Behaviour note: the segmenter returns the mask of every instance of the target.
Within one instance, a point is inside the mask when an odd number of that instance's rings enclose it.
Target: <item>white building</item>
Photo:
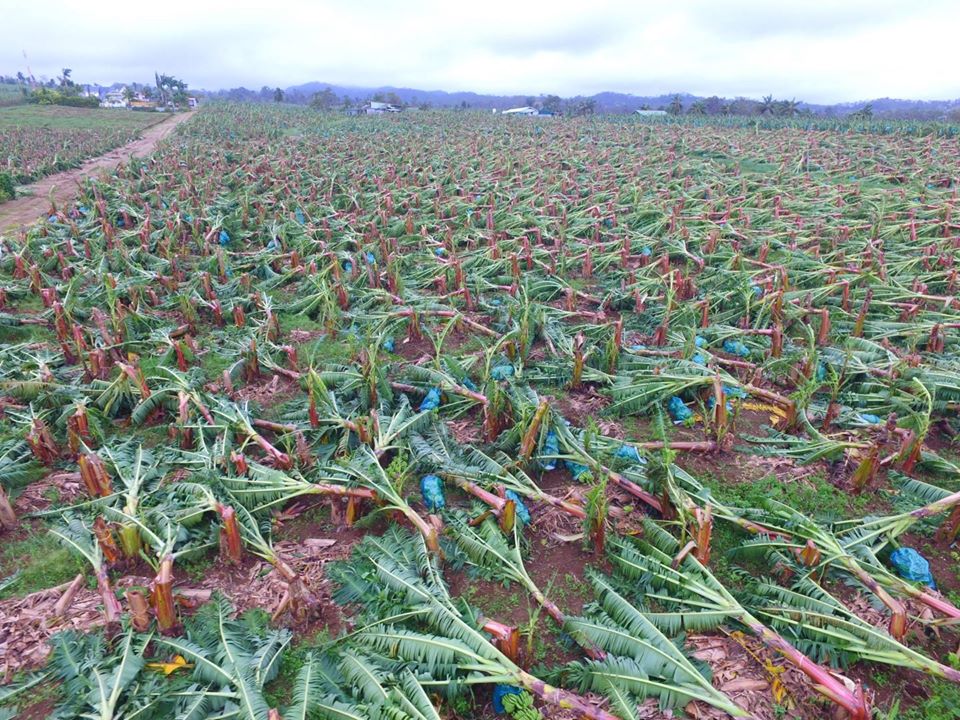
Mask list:
[[[128,108],[128,103],[125,97],[126,88],[121,89],[112,91],[107,93],[100,104],[101,107],[110,108]]]
[[[401,112],[401,107],[387,103],[371,101],[366,109],[366,114],[396,113]]]
[[[665,111],[661,110],[636,110],[635,114],[643,116],[665,116],[669,114]]]
[[[529,106],[520,107],[504,110],[502,114],[507,115],[534,116],[539,114],[537,109]]]

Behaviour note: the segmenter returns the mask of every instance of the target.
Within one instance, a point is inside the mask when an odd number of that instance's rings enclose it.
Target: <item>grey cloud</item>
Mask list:
[[[0,74],[26,70],[20,49],[27,49],[34,72],[53,77],[65,66],[73,67],[75,79],[91,82],[150,80],[155,69],[179,75],[194,87],[289,85],[314,80],[354,86],[392,85],[511,94],[588,94],[604,90],[650,94],[679,91],[730,96],[772,94],[814,101],[849,100],[885,94],[923,98],[960,96],[960,76],[944,70],[954,64],[952,30],[960,24],[960,4],[953,0],[778,0],[672,0],[668,3],[628,0],[491,0],[470,4],[428,0],[272,0],[269,4],[247,0],[165,0],[164,6],[104,0],[83,7],[68,0],[34,0],[4,9],[0,37]]]
[[[570,26],[552,28],[540,27],[506,27],[494,36],[480,39],[477,45],[494,53],[520,57],[528,56],[538,52],[556,52],[574,55],[588,54],[605,47],[625,37],[629,31],[629,26],[624,24],[621,18],[613,16],[603,16],[586,19]]]

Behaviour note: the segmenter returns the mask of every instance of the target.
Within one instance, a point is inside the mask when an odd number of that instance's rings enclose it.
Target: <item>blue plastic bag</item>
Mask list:
[[[590,475],[590,470],[587,466],[568,460],[564,460],[564,467],[570,472],[572,477],[576,480],[578,480],[585,475]]]
[[[743,391],[741,387],[731,386],[724,384],[722,388],[725,395],[730,398],[744,399],[748,397],[745,391]]]
[[[471,391],[476,392],[478,391],[478,388],[468,376],[464,376],[461,382],[462,386]]]
[[[512,490],[507,489],[505,493],[506,499],[513,501],[515,504],[515,510],[516,516],[520,521],[522,525],[529,525],[531,518],[529,511],[520,496]]]
[[[302,225],[305,224],[306,219],[302,209],[298,207],[295,210],[295,216],[298,223]]]
[[[367,251],[366,256],[366,260],[368,264],[372,265],[376,265],[377,261],[376,258],[373,253]]]
[[[723,342],[723,350],[728,353],[733,354],[745,358],[750,356],[750,350],[742,342],[728,339]]]
[[[701,365],[706,365],[707,359],[703,354],[698,352],[691,357],[691,361],[696,364]]]
[[[707,403],[707,407],[709,410],[713,410],[716,404],[716,400],[714,396],[711,395],[708,399]],[[732,412],[733,408],[731,403],[728,399],[725,403],[725,407],[728,412]]]
[[[699,348],[703,348],[707,345],[707,341],[704,337],[697,335],[695,338],[695,347]]]
[[[882,421],[880,417],[873,414],[861,413],[857,415],[858,421],[868,424],[880,424]]]
[[[494,686],[493,699],[493,705],[494,711],[498,714],[504,714],[506,711],[502,701],[505,696],[510,695],[520,695],[524,692],[521,688],[502,684],[498,684]]]
[[[441,400],[440,390],[437,388],[432,388],[421,403],[419,407],[420,412],[432,410],[436,409],[440,406]]]
[[[891,553],[890,561],[899,576],[906,580],[923,583],[936,590],[936,584],[930,569],[929,562],[913,548],[901,547]]]
[[[218,238],[220,246],[226,246],[232,241],[229,234],[226,230],[222,229],[219,233],[219,238]]]
[[[382,344],[382,348],[388,352],[394,352],[395,348],[395,343],[393,337],[388,337],[383,340]]]
[[[682,423],[693,417],[693,413],[677,395],[670,398],[668,405],[668,412],[676,424]]]
[[[353,266],[352,262],[350,260],[347,260],[343,261],[343,270],[348,273],[352,273]]]
[[[491,378],[498,381],[506,380],[514,375],[514,368],[512,365],[504,364],[502,365],[497,365],[491,369]]]
[[[437,475],[429,474],[422,477],[420,483],[420,488],[424,504],[432,514],[445,508],[445,499],[442,480]]]
[[[554,456],[559,453],[559,449],[558,438],[552,430],[547,432],[541,452],[542,455]],[[556,462],[555,458],[551,457],[547,459],[540,460],[540,465],[544,470],[551,471],[556,468]]]
[[[616,457],[642,464],[646,462],[644,458],[641,457],[637,448],[629,445],[622,445],[616,453]]]

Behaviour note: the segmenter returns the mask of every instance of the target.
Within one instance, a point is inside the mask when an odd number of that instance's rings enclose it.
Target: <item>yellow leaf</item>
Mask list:
[[[146,667],[161,672],[167,676],[180,669],[189,669],[193,667],[193,663],[188,663],[182,655],[176,655],[171,663],[148,663]]]

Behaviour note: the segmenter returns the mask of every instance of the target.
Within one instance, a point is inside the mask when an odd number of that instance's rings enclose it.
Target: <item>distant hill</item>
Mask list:
[[[364,102],[378,95],[409,105],[427,105],[440,108],[460,107],[501,110],[531,104],[541,106],[547,95],[502,95],[460,91],[429,90],[392,86],[364,87],[314,81],[284,88],[285,101],[306,104],[314,95],[328,88],[340,100],[345,97],[352,103]],[[591,95],[563,99],[567,107],[593,102],[594,111],[602,113],[630,113],[639,109],[665,109],[678,94],[685,111],[698,102],[704,103],[709,114],[716,114],[723,105],[730,105],[734,114],[752,114],[758,111],[761,100],[741,97],[731,98],[698,96],[686,92],[643,95],[615,92],[601,92]],[[920,100],[879,98],[870,100],[830,104],[798,102],[797,109],[821,115],[845,116],[870,104],[874,117],[924,119],[943,119],[948,113],[960,111],[960,98],[951,100]],[[275,88],[248,89],[243,87],[207,92],[210,97],[253,102],[273,102]]]
[[[392,93],[408,104],[428,103],[436,107],[455,107],[466,103],[473,108],[496,108],[501,109],[524,104],[526,96],[486,95],[468,91],[450,92],[439,90],[425,90],[390,86],[370,87],[346,86],[317,82],[311,82],[290,87],[285,90],[288,98],[299,95],[309,98],[314,94],[328,88],[339,97],[346,96],[352,99],[367,99],[378,93],[387,95]]]
[[[456,107],[466,103],[470,108],[491,109],[504,109],[525,105],[530,98],[543,99],[544,95],[503,95],[483,94],[467,91],[426,90],[391,86],[369,87],[347,86],[317,82],[310,82],[289,87],[285,91],[289,100],[293,100],[298,96],[307,98],[328,88],[339,97],[346,96],[352,99],[367,99],[378,93],[383,95],[394,94],[403,102],[409,104],[428,103],[435,107]],[[590,96],[579,96],[568,99],[577,100],[591,99],[595,101],[597,110],[605,112],[631,112],[644,106],[655,108],[668,105],[676,93],[653,96],[641,96],[612,92],[603,92]],[[678,93],[686,106],[699,98],[687,93]]]
[[[499,95],[460,91],[427,90],[390,86],[368,87],[348,86],[319,82],[311,82],[289,87],[285,91],[290,101],[306,101],[314,94],[328,88],[339,97],[364,100],[378,93],[386,95],[392,93],[406,104],[429,104],[435,107],[456,107],[466,103],[470,108],[492,109],[505,109],[526,104],[530,98],[543,99],[543,95]],[[870,104],[875,116],[907,116],[935,118],[960,107],[960,99],[924,101],[905,99],[880,98],[871,100],[830,104],[800,102],[799,107],[820,114],[846,115]],[[594,100],[597,112],[629,113],[641,108],[656,109],[668,106],[678,93],[685,109],[697,101],[707,101],[706,97],[683,92],[646,96],[615,92],[602,92],[589,96],[578,96],[570,100]],[[724,103],[734,102],[737,98],[718,98]]]

